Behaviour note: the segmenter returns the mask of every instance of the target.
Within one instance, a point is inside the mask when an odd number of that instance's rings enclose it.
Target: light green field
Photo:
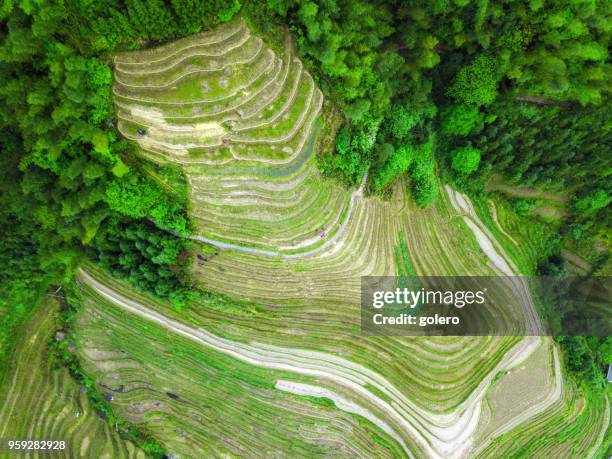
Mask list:
[[[273,51],[239,20],[214,31],[196,35],[155,49],[116,56],[115,91],[121,133],[138,143],[142,157],[158,162],[178,164],[184,171],[190,186],[190,209],[204,258],[194,258],[193,275],[202,288],[257,304],[255,314],[198,305],[180,314],[167,305],[146,298],[91,267],[81,273],[83,311],[79,319],[80,354],[89,372],[110,387],[135,387],[118,395],[112,405],[133,422],[142,423],[174,451],[193,457],[210,454],[305,456],[371,456],[466,457],[489,448],[501,457],[512,448],[527,452],[538,441],[527,434],[520,446],[506,442],[507,430],[530,432],[532,422],[543,433],[565,435],[576,453],[586,454],[601,444],[601,430],[607,428],[609,415],[597,417],[591,426],[574,431],[562,414],[580,405],[594,411],[603,402],[587,400],[557,378],[559,361],[539,354],[555,355],[549,340],[513,337],[363,337],[360,332],[360,278],[367,275],[395,275],[399,269],[397,254],[419,275],[515,275],[526,273],[531,249],[512,241],[520,238],[500,211],[495,215],[449,188],[440,189],[440,202],[428,209],[416,208],[399,183],[390,202],[362,195],[362,187],[348,191],[318,174],[315,155],[321,129],[322,94],[296,56],[290,40]],[[497,307],[495,320],[510,320],[518,315],[538,322],[526,284],[520,283],[491,293]],[[541,385],[512,385],[517,373],[509,370],[535,362],[540,366]],[[519,401],[545,400],[529,413],[502,409],[509,391]]]
[[[486,458],[495,457],[606,457],[606,449],[599,448],[608,430],[610,419],[610,411],[608,399],[604,397],[590,398],[583,398],[576,390],[574,386],[565,391],[559,402],[549,409],[492,441],[488,446],[481,451],[478,457]],[[593,425],[604,426],[594,430]]]
[[[54,300],[44,300],[31,316],[21,334],[16,350],[14,363],[5,383],[7,396],[0,407],[0,437],[4,440],[64,440],[68,448],[64,451],[42,452],[32,452],[25,455],[13,452],[8,454],[2,444],[1,457],[91,457],[112,459],[119,458],[145,458],[144,453],[136,449],[132,443],[124,441],[110,426],[93,411],[87,396],[73,380],[66,369],[49,355],[48,342],[54,338],[58,325],[57,317],[58,305]]]
[[[283,457],[348,456],[373,454],[377,457],[389,457],[399,454],[395,441],[371,423],[338,409],[329,400],[317,397],[300,397],[275,389],[275,380],[292,378],[292,374],[249,365],[186,338],[133,314],[128,314],[83,282],[82,306],[77,325],[80,357],[86,364],[86,370],[114,395],[113,408],[134,423],[141,423],[173,453],[186,457],[219,457],[225,455],[245,457],[279,456]],[[134,296],[150,307],[164,308],[165,306]],[[113,282],[114,290],[134,295],[130,290]],[[312,377],[302,381],[312,382]]]

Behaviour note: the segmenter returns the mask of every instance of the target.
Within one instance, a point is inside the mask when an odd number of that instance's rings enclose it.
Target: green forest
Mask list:
[[[552,248],[538,264],[542,273],[556,263],[556,274],[566,274],[558,253],[565,247],[579,252],[592,262],[594,274],[611,274],[609,257],[612,187],[609,45],[612,34],[612,9],[604,0],[320,0],[210,0],[59,0],[3,1],[0,12],[0,231],[2,235],[0,286],[0,373],[7,365],[20,324],[46,291],[55,291],[71,279],[80,263],[86,259],[139,288],[183,306],[187,305],[191,287],[186,268],[190,242],[177,236],[191,233],[185,192],[165,185],[180,178],[180,171],[167,167],[148,174],[149,165],[134,155],[134,145],[121,137],[116,128],[112,98],[112,56],[116,51],[145,48],[214,27],[240,15],[259,31],[273,36],[286,27],[294,33],[299,53],[326,96],[340,111],[334,142],[317,157],[320,171],[350,187],[358,185],[368,170],[367,192],[387,197],[399,180],[420,207],[435,204],[440,184],[449,184],[476,197],[502,196],[488,186],[493,182],[561,195],[567,203],[562,215],[545,219],[534,214],[537,198],[509,198],[518,218],[549,226]],[[570,368],[590,381],[609,356],[609,341],[559,339],[569,351]]]

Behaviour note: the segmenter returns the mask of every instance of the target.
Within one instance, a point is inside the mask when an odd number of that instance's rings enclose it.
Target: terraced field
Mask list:
[[[312,250],[339,231],[351,208],[351,197],[330,183],[323,187],[315,166],[313,151],[318,128],[316,123],[324,98],[310,75],[296,57],[288,38],[285,47],[275,51],[265,46],[261,39],[252,35],[243,22],[237,22],[214,33],[194,36],[154,50],[118,56],[115,60],[116,72],[115,99],[118,107],[119,129],[125,136],[138,142],[145,156],[155,160],[173,161],[183,166],[192,186],[193,214],[203,241],[214,240],[221,248],[236,244],[257,249],[254,253],[298,253]]]
[[[412,400],[413,393],[401,390],[377,374],[380,366],[371,369],[335,355],[254,342],[233,341],[211,333],[209,324],[197,315],[189,317],[140,294],[94,269],[80,273],[83,309],[78,322],[81,358],[104,388],[114,394],[113,408],[136,423],[143,423],[172,450],[194,458],[206,452],[217,454],[230,453],[258,457],[261,451],[290,456],[292,451],[312,455],[335,454],[358,457],[379,447],[366,442],[368,437],[386,450],[376,456],[457,457],[481,452],[492,438],[501,437],[495,449],[521,451],[505,435],[508,431],[524,429],[533,418],[538,419],[538,435],[525,435],[520,448],[547,449],[539,445],[542,431],[558,436],[578,453],[596,451],[610,416],[601,402],[580,399],[573,387],[562,383],[557,353],[549,340],[525,340],[523,347],[498,367],[495,378],[487,381],[460,413],[437,414],[420,409]],[[311,409],[318,410],[321,405],[358,416],[356,421],[364,430],[352,428],[337,433],[325,421],[340,415],[336,412],[310,419]],[[306,397],[304,406],[295,409],[278,391],[288,392]],[[574,417],[595,422],[574,430],[570,421]],[[447,449],[444,456],[435,450],[447,447],[451,437],[464,449]],[[271,411],[258,402],[278,401]],[[262,429],[270,435],[265,437],[258,428],[271,420],[276,423]],[[361,454],[344,443],[364,446]],[[562,398],[565,389],[573,398]],[[290,429],[300,425],[299,433]],[[245,399],[252,403],[245,409]]]
[[[544,413],[530,419],[529,423],[524,423],[492,441],[490,445],[480,450],[477,457],[487,458],[492,457],[589,457],[606,457],[606,450],[599,450],[610,422],[610,410],[608,398],[599,398],[594,400],[581,398],[576,392],[575,388],[571,388],[564,393],[564,397]],[[603,428],[593,429],[593,424],[603,425]]]
[[[55,301],[47,300],[35,311],[21,335],[15,354],[20,357],[15,360],[12,372],[5,383],[7,396],[0,407],[0,437],[4,440],[52,440],[65,441],[68,448],[62,451],[31,453],[19,456],[14,451],[9,457],[53,457],[91,457],[112,459],[117,458],[145,458],[144,452],[136,449],[133,444],[120,439],[118,434],[102,419],[93,411],[87,396],[71,378],[67,370],[48,356],[47,342],[52,339],[58,326],[56,315],[58,311],[58,305]]]
[[[116,406],[135,422],[144,423],[175,450],[190,457],[212,452],[251,455],[258,449],[281,455],[363,455],[365,451],[394,456],[463,457],[483,451],[494,437],[496,451],[517,447],[503,442],[508,432],[528,429],[534,419],[541,423],[539,430],[567,428],[562,416],[580,397],[561,377],[557,352],[548,339],[508,337],[363,337],[360,333],[360,278],[367,275],[395,275],[398,271],[398,251],[403,251],[414,271],[421,275],[520,275],[521,251],[508,252],[496,238],[501,229],[483,221],[468,198],[446,187],[437,205],[425,210],[414,207],[400,182],[390,202],[363,195],[363,186],[348,191],[319,175],[315,158],[323,101],[322,94],[296,55],[289,36],[282,47],[254,36],[244,22],[237,22],[150,50],[119,55],[115,60],[115,96],[121,133],[138,143],[143,158],[180,165],[190,183],[191,215],[197,226],[195,239],[204,243],[201,256],[194,258],[193,272],[204,288],[257,303],[257,314],[228,312],[199,305],[181,315],[90,269],[83,271],[82,357],[93,373],[110,387],[130,388],[116,397]],[[492,295],[496,300],[495,320],[506,321],[528,318],[516,334],[537,329],[538,320],[526,283],[517,278]],[[571,433],[577,453],[596,450],[609,417],[601,416],[591,427]],[[528,386],[517,369],[537,365],[538,384]],[[525,410],[506,409],[509,390],[514,399],[532,407]],[[183,387],[185,393],[174,399],[169,393]],[[522,449],[536,442],[527,434]],[[599,405],[583,402],[583,406],[596,410]],[[178,333],[181,345],[172,345]],[[206,377],[218,382],[213,388]]]
[[[220,457],[226,455],[245,457],[311,457],[332,454],[338,456],[364,456],[374,453],[378,458],[402,455],[392,437],[372,423],[353,415],[354,410],[341,411],[331,402],[318,396],[304,398],[274,389],[276,381],[293,378],[286,371],[249,365],[222,346],[208,344],[214,340],[202,330],[185,326],[172,333],[166,319],[160,321],[142,318],[138,313],[126,315],[121,302],[136,300],[150,308],[161,308],[168,316],[173,314],[162,306],[137,296],[124,297],[136,294],[107,278],[92,278],[90,273],[82,273],[83,305],[78,324],[81,358],[87,365],[87,369],[114,398],[113,408],[136,423],[145,423],[153,434],[167,445],[171,452],[182,457]],[[112,282],[113,290],[105,289],[99,281]]]

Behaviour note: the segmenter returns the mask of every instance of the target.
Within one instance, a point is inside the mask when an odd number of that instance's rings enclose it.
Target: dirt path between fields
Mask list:
[[[515,197],[533,199],[543,199],[562,203],[567,201],[569,197],[562,195],[553,193],[532,188],[515,186],[498,182],[490,182],[486,188],[490,191],[501,191]]]

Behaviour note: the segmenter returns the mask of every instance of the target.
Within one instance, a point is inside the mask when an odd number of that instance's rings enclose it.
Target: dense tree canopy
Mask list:
[[[452,147],[463,147],[457,139],[481,132],[486,125],[497,126],[496,119],[505,117],[506,106],[513,112],[527,102],[533,111],[544,116],[548,106],[563,103],[584,105],[583,113],[595,112],[610,90],[608,51],[610,40],[610,13],[604,1],[521,0],[444,2],[363,0],[289,1],[267,0],[267,11],[253,16],[264,28],[272,22],[289,23],[297,34],[300,51],[307,58],[329,96],[343,108],[347,126],[340,131],[335,150],[322,156],[322,171],[356,185],[366,169],[373,169],[372,190],[380,191],[401,176],[406,176],[408,185],[414,169],[400,160],[406,144],[418,145],[438,131],[445,137],[433,153],[446,160]],[[478,145],[473,145],[483,151],[485,167],[483,172],[487,174],[487,152]],[[552,133],[541,136],[545,143]],[[495,104],[500,95],[504,102]]]

